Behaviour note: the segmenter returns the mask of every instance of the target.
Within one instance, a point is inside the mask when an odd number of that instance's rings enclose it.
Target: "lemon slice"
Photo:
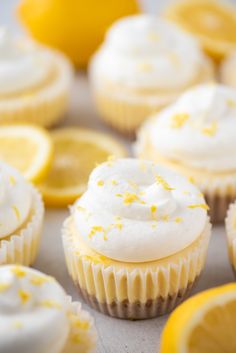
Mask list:
[[[226,2],[214,0],[184,0],[175,3],[167,9],[166,16],[180,25],[186,30],[191,32],[199,38],[203,46],[208,53],[216,59],[221,58],[230,52],[236,45],[236,8]]]
[[[109,155],[113,155],[117,157],[123,157],[126,155],[126,151],[123,146],[107,135],[89,130],[73,127],[68,128],[64,128],[52,131],[52,137],[55,150],[54,157],[50,171],[46,178],[39,186],[44,198],[45,203],[49,206],[62,207],[72,203],[86,190],[89,175],[97,163],[101,163],[107,159]]]
[[[52,160],[53,150],[53,144],[49,135],[46,130],[42,129],[42,128],[30,125],[21,125],[16,124],[12,125],[4,125],[0,127],[0,159],[13,166],[21,172],[25,177],[28,180],[36,183],[42,180],[48,172]]]
[[[171,315],[167,323],[162,336],[160,353],[236,353],[236,336],[235,332],[236,322],[236,284],[234,283],[205,291],[191,298],[178,307]]]

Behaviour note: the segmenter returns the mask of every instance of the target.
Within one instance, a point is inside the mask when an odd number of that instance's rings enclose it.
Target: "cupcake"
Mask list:
[[[205,202],[198,189],[185,178],[165,168],[159,166],[150,161],[140,161],[136,159],[118,159],[101,164],[93,171],[90,177],[87,190],[81,198],[72,206],[70,216],[65,220],[63,228],[63,241],[66,260],[69,273],[85,300],[94,308],[113,317],[129,319],[144,319],[158,316],[170,311],[187,295],[198,278],[204,266],[210,235],[210,226]]]
[[[96,333],[92,319],[88,313],[81,310],[81,305],[77,302],[72,302],[63,289],[55,279],[35,270],[26,267],[13,265],[9,265],[0,267],[0,323],[1,327],[0,334],[0,351],[6,353],[40,353],[44,352],[51,353],[90,353],[94,352],[96,341]]]
[[[0,32],[0,123],[10,123],[21,122],[34,123],[46,126],[50,126],[58,121],[62,116],[67,108],[69,95],[69,89],[72,79],[72,68],[70,63],[62,54],[47,48],[28,41],[20,41],[10,35],[6,30],[2,29]]]
[[[235,71],[236,63],[236,51],[234,51],[224,59],[221,64],[219,72],[220,81],[224,84],[231,86],[235,88],[236,88],[236,69]]]
[[[236,276],[236,202],[235,202],[230,205],[225,222],[226,226],[227,241],[229,258],[234,272]]]
[[[169,167],[180,173],[181,173],[192,179],[204,194],[207,202],[210,207],[210,212],[212,221],[216,222],[224,220],[229,203],[233,201],[236,197],[236,155],[235,157],[236,125],[236,90],[219,84],[213,84],[209,85],[200,85],[185,93],[173,104],[158,114],[154,116],[139,130],[136,147],[136,153],[142,158],[148,158]]]
[[[39,192],[25,180],[18,171],[1,161],[0,162],[0,264],[17,263],[27,265],[31,265],[34,261],[38,251],[44,215],[44,207]]]
[[[97,109],[103,119],[117,129],[125,133],[133,133],[149,114],[157,111],[171,102],[184,90],[195,84],[212,80],[214,75],[212,63],[202,52],[197,43],[192,37],[172,24],[155,16],[143,14],[124,18],[115,23],[108,32],[104,43],[94,56],[90,65],[90,79]]]

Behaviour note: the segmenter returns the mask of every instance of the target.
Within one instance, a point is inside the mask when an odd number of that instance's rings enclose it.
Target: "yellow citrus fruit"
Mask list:
[[[12,125],[4,125],[0,127],[0,159],[13,166],[21,172],[29,181],[37,183],[43,179],[49,170],[53,155],[53,143],[47,131],[39,127],[28,125],[21,125],[16,124]]]
[[[82,67],[86,65],[91,55],[97,48],[103,39],[105,31],[118,18],[138,12],[138,6],[136,0],[121,0],[117,1],[111,0],[27,0],[21,0],[18,10],[19,16],[21,21],[36,40],[58,49],[65,53],[78,67]]]
[[[78,127],[70,127],[68,128],[62,128],[53,131],[51,136],[54,144],[55,153],[51,168],[47,176],[39,186],[44,198],[46,205],[58,207],[62,207],[72,203],[86,190],[88,178],[91,172],[97,164],[105,161],[111,155],[118,157],[123,157],[126,155],[126,151],[123,146],[112,138],[105,134],[96,132],[91,130],[76,128]]]
[[[167,9],[166,14],[168,18],[176,22],[183,27],[183,28],[197,36],[205,49],[209,55],[216,59],[219,59],[223,57],[236,47],[236,7],[226,2],[214,0],[181,0],[183,1],[176,2]]]
[[[175,310],[170,317],[166,325],[162,336],[160,353],[224,353],[222,352],[232,353],[236,353],[236,337],[235,333],[236,321],[236,284],[233,283],[202,292],[186,301]]]

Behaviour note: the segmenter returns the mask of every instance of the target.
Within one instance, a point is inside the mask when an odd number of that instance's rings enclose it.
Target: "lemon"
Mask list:
[[[55,152],[51,168],[47,176],[39,186],[44,198],[46,205],[58,207],[62,207],[72,203],[86,190],[88,178],[96,163],[100,163],[106,160],[110,154],[119,157],[123,157],[126,155],[126,151],[123,146],[107,135],[90,130],[77,128],[78,127],[70,127],[54,130],[51,135],[54,145]]]
[[[13,125],[4,125],[0,127],[0,159],[13,166],[23,174],[27,180],[37,183],[44,178],[48,171],[52,160],[53,152],[53,144],[47,131],[42,128],[30,125],[21,125],[15,124]]]
[[[235,333],[236,321],[236,284],[233,283],[205,291],[191,298],[178,307],[171,315],[167,323],[162,336],[160,353],[220,353],[224,352],[231,353],[236,353],[236,337]]]
[[[18,13],[21,21],[35,39],[50,46],[54,47],[64,52],[74,63],[78,67],[85,67],[91,55],[97,48],[103,39],[105,31],[118,18],[138,12],[138,6],[135,0],[121,0],[117,1],[105,0],[40,0],[22,0],[18,9]]]
[[[184,0],[175,3],[167,9],[166,15],[170,19],[176,22],[183,27],[183,28],[197,36],[208,54],[212,56],[215,59],[219,59],[223,57],[236,47],[236,7],[225,2],[214,0]]]

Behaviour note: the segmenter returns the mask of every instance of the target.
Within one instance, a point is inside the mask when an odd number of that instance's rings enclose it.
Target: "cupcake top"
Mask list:
[[[48,76],[52,66],[51,59],[48,52],[37,46],[32,43],[23,43],[10,35],[11,34],[4,29],[0,29],[0,95],[10,94],[14,94],[20,91],[21,92],[34,87],[42,83]]]
[[[0,351],[10,353],[40,353],[44,352],[51,353],[64,353],[81,352],[85,353],[90,352],[84,344],[85,350],[80,350],[79,339],[83,340],[83,335],[78,331],[82,329],[83,333],[87,338],[86,333],[90,327],[91,323],[91,319],[83,313],[80,314],[80,306],[75,308],[66,295],[62,287],[51,277],[45,275],[35,270],[21,266],[11,265],[0,267]],[[64,350],[65,347],[70,347],[72,350]],[[77,350],[74,349],[77,345]]]
[[[0,239],[12,234],[25,222],[29,214],[31,207],[32,200],[32,196],[30,184],[26,181],[20,173],[12,167],[1,161],[0,162]]]
[[[46,352],[48,353],[61,352],[65,344],[69,331],[69,327],[68,320],[66,315],[68,302],[67,302],[65,293],[61,287],[54,279],[34,270],[20,266],[4,266],[0,268],[0,350],[0,351],[11,353],[16,352],[17,347],[17,353],[32,353],[32,349],[36,353]]]
[[[236,147],[236,90],[219,84],[209,84],[207,85],[200,85],[184,94],[172,105],[159,113],[143,126],[139,134],[138,145],[142,146],[142,139],[147,133],[150,142],[160,154],[171,160],[176,161],[189,167],[193,167],[215,172],[224,172],[236,169],[236,158],[234,154]]]
[[[145,14],[127,17],[116,22],[107,33],[105,41],[95,57],[94,66],[94,70],[105,78],[112,80],[114,82],[137,88],[148,88],[175,89],[189,84],[198,77],[200,68],[202,68],[203,59],[203,55],[195,39],[172,24],[163,19]]]
[[[78,240],[82,238],[92,249],[103,255],[115,260],[127,262],[142,262],[160,259],[180,251],[197,239],[204,229],[207,218],[207,207],[203,198],[198,189],[185,178],[178,175],[167,169],[148,161],[133,159],[119,159],[106,162],[97,167],[91,174],[88,185],[88,189],[85,193],[74,205],[72,215],[77,232]]]

